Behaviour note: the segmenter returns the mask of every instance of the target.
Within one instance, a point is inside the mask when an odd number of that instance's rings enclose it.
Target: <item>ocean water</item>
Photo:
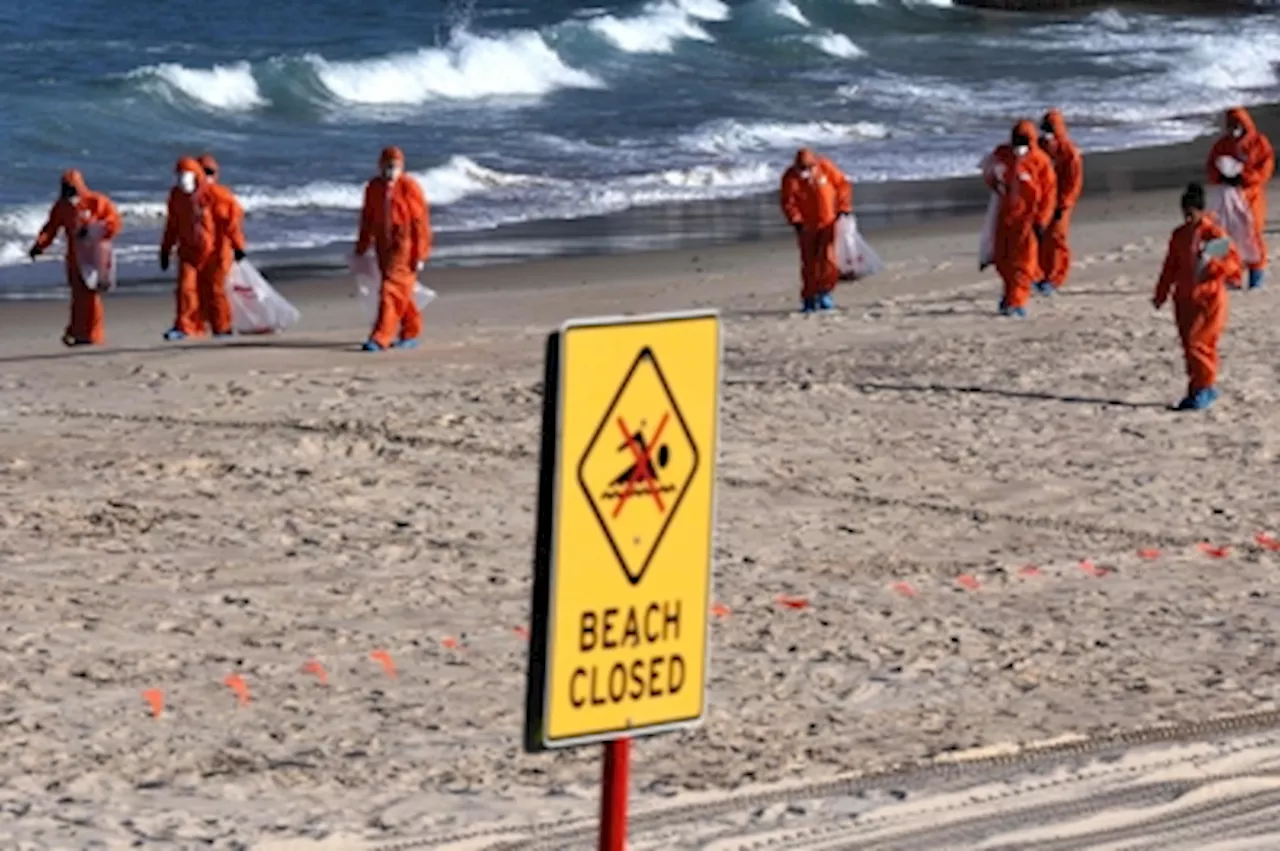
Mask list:
[[[10,3],[0,13],[0,268],[0,285],[15,275],[56,191],[60,171],[72,165],[122,206],[126,228],[119,242],[125,274],[152,270],[165,198],[179,154],[213,151],[245,206],[252,254],[323,252],[336,257],[352,239],[362,190],[383,144],[399,144],[427,190],[437,231],[482,231],[517,222],[560,221],[568,232],[575,218],[670,202],[749,195],[771,190],[796,146],[810,144],[835,157],[861,182],[966,174],[1015,119],[1060,105],[1086,150],[1131,147],[1190,138],[1206,128],[1206,114],[1232,104],[1280,101],[1280,15],[1170,16],[1114,11],[1058,18],[980,15],[939,0],[653,0],[608,3],[398,0],[302,0],[144,3],[139,0],[65,0],[57,4]],[[22,273],[53,283],[61,278],[52,256]]]

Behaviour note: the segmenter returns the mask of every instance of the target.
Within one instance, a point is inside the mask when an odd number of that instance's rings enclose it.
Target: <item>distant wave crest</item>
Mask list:
[[[209,69],[191,68],[178,64],[168,63],[142,67],[130,73],[129,77],[140,82],[144,87],[171,101],[182,98],[208,110],[237,112],[250,110],[268,105],[260,90],[249,63],[244,61],[226,65],[216,65]]]
[[[710,154],[732,154],[754,151],[784,150],[801,146],[852,142],[862,139],[884,139],[890,132],[884,125],[872,122],[839,123],[829,122],[743,122],[735,120],[718,120],[703,125],[679,139],[679,145],[687,150]]]
[[[703,26],[702,22],[729,20],[731,9],[720,0],[657,0],[644,6],[637,15],[626,17],[619,17],[609,14],[592,18],[587,25],[591,30],[608,41],[616,48],[628,53],[672,53],[677,42],[684,40],[710,42],[715,41]]]
[[[316,55],[307,57],[322,85],[337,99],[347,103],[372,105],[419,104],[438,99],[471,100],[497,96],[542,96],[559,89],[574,88],[582,89],[603,88],[604,84],[592,74],[569,66],[537,31],[516,31],[499,36],[484,36],[456,30],[446,46],[362,60],[332,62]]]

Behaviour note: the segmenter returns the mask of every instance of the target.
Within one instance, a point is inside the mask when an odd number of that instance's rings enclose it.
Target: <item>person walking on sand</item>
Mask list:
[[[121,230],[121,218],[113,202],[106,195],[88,190],[81,172],[70,168],[62,174],[59,197],[52,206],[47,220],[28,253],[32,261],[49,248],[61,231],[66,238],[65,272],[71,292],[70,319],[61,341],[67,346],[100,345],[105,341],[104,308],[100,289],[87,285],[81,266],[96,262],[96,258],[86,258],[78,256],[91,240],[97,243],[114,238]]]
[[[159,254],[159,264],[163,272],[169,269],[172,254],[176,248],[179,262],[176,284],[176,312],[174,326],[164,334],[164,340],[175,341],[205,334],[210,325],[215,337],[226,337],[231,335],[230,310],[224,287],[225,270],[220,267],[218,235],[232,231],[235,211],[218,196],[205,179],[204,170],[197,160],[184,156],[175,165],[176,180],[168,199],[168,213]]]
[[[1212,214],[1205,212],[1205,191],[1202,185],[1194,183],[1187,185],[1180,202],[1184,223],[1173,231],[1153,300],[1154,308],[1161,309],[1172,293],[1175,317],[1183,349],[1189,382],[1186,395],[1177,406],[1178,410],[1201,410],[1210,407],[1219,396],[1216,384],[1219,363],[1218,343],[1225,326],[1228,312],[1227,281],[1239,281],[1242,265],[1236,249]]]
[[[983,162],[982,170],[988,187],[999,196],[994,237],[994,262],[1003,282],[1004,290],[999,306],[1001,315],[1024,319],[1033,282],[1040,281],[1040,242],[1052,220],[1058,199],[1056,175],[1052,161],[1038,145],[1035,125],[1023,119],[1014,126],[1009,143],[999,145]]]
[[[1263,287],[1267,262],[1265,231],[1267,212],[1267,184],[1273,176],[1275,168],[1275,152],[1271,141],[1257,129],[1251,116],[1244,108],[1236,107],[1226,111],[1224,118],[1224,132],[1210,150],[1206,167],[1209,182],[1239,189],[1243,194],[1252,219],[1246,251],[1242,235],[1236,237],[1248,266],[1248,286],[1251,291]]]
[[[1069,243],[1069,233],[1072,214],[1083,188],[1083,157],[1077,145],[1070,139],[1064,117],[1059,109],[1051,109],[1044,116],[1041,125],[1041,146],[1053,163],[1056,180],[1056,201],[1052,218],[1040,241],[1039,261],[1042,279],[1035,284],[1035,290],[1044,295],[1051,295],[1063,286],[1070,272],[1071,258]]]
[[[380,351],[389,348],[416,348],[422,327],[421,314],[413,298],[419,272],[424,268],[432,246],[428,204],[422,188],[414,178],[404,173],[405,160],[401,150],[394,146],[383,149],[379,161],[380,174],[369,181],[366,187],[355,253],[358,258],[374,247],[382,279],[377,317],[370,335],[363,347],[364,351]]]
[[[803,148],[796,153],[794,161],[782,176],[780,198],[783,214],[796,233],[801,265],[801,290],[802,312],[834,309],[833,291],[840,277],[835,241],[836,222],[839,217],[851,215],[853,210],[853,192],[851,183],[843,172],[829,159],[819,156],[809,149]]]
[[[213,253],[198,277],[197,295],[201,319],[212,328],[215,336],[226,336],[232,332],[231,311],[226,289],[226,280],[233,264],[245,259],[245,239],[243,233],[243,209],[233,191],[219,181],[219,167],[215,157],[205,152],[197,160],[204,175],[205,190],[209,197],[214,228],[213,241]]]

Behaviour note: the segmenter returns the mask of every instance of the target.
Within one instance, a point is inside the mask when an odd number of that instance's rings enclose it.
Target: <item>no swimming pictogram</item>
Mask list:
[[[654,352],[647,346],[641,349],[620,383],[578,465],[578,483],[624,573],[633,585],[640,582],[699,467],[699,451]]]

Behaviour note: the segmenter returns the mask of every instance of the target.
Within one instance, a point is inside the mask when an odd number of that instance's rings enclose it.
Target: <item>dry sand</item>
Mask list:
[[[66,353],[57,347],[63,304],[0,305],[0,714],[0,848],[243,847],[290,837],[328,838],[331,849],[365,840],[453,833],[481,823],[591,814],[597,749],[529,757],[520,751],[533,520],[542,343],[564,317],[718,305],[727,319],[715,583],[732,616],[714,623],[709,716],[699,730],[641,741],[633,753],[635,799],[879,767],[958,749],[1276,706],[1280,554],[1252,543],[1258,531],[1280,532],[1280,297],[1275,290],[1233,296],[1219,407],[1207,413],[1171,414],[1185,381],[1171,315],[1150,309],[1150,291],[1176,211],[1177,192],[1087,202],[1076,224],[1079,265],[1067,290],[1020,323],[994,317],[998,285],[974,269],[977,221],[966,219],[879,235],[887,273],[843,292],[839,316],[793,316],[795,261],[786,243],[440,272],[423,350],[370,356],[353,351],[363,334],[359,306],[332,282],[286,288],[304,313],[304,328],[283,338],[172,347],[157,342],[171,307],[164,299],[117,298],[108,305],[110,350]],[[234,670],[248,683],[252,703],[241,707],[222,680]],[[400,671],[392,681],[367,654],[385,647]],[[154,720],[140,692],[162,688],[166,711]],[[326,666],[328,686],[299,669],[310,658]],[[773,603],[779,593],[808,597],[800,612]],[[1200,540],[1233,548],[1224,559],[1199,552]],[[973,574],[981,588],[958,588],[957,575]],[[1089,577],[1083,558],[1107,570]]]

